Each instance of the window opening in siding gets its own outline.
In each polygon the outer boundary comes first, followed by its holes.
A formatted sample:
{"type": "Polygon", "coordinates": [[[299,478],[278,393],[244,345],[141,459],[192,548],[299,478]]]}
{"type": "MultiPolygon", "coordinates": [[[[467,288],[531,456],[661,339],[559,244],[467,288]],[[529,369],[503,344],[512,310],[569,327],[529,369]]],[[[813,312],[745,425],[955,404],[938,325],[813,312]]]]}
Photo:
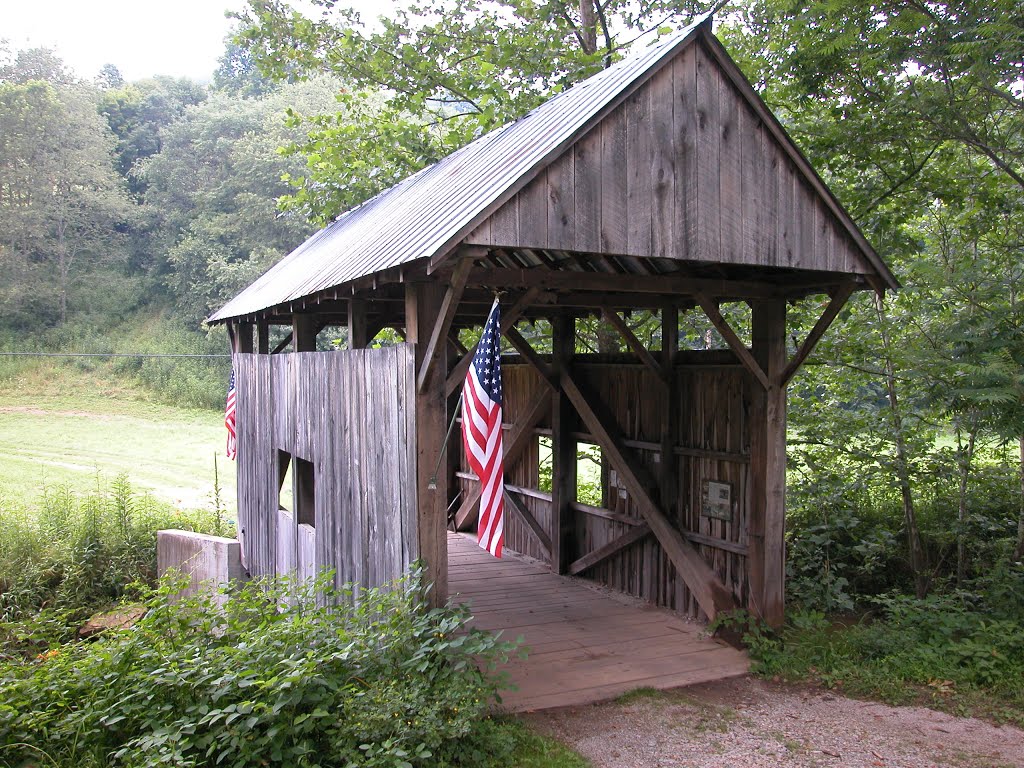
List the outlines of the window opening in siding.
{"type": "Polygon", "coordinates": [[[313,463],[295,456],[293,463],[294,471],[294,487],[293,492],[297,521],[300,525],[304,524],[315,528],[315,476],[313,463]]]}
{"type": "Polygon", "coordinates": [[[291,512],[294,508],[293,485],[291,462],[291,456],[287,451],[277,450],[277,456],[278,476],[279,508],[291,512]]]}

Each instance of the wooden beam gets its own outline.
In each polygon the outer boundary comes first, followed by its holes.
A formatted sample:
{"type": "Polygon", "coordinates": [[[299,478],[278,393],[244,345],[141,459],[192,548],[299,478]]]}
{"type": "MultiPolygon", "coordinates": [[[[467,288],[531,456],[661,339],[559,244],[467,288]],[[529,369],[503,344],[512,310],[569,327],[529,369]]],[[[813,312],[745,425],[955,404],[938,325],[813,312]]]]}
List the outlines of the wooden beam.
{"type": "Polygon", "coordinates": [[[768,389],[752,391],[749,421],[751,437],[750,490],[750,508],[748,512],[748,553],[747,564],[750,587],[750,610],[770,625],[779,627],[784,617],[784,555],[786,452],[786,389],[778,383],[786,362],[785,338],[786,306],[784,301],[754,302],[752,309],[754,353],[773,383],[768,389]]]}
{"type": "Polygon", "coordinates": [[[515,328],[510,328],[503,333],[506,338],[523,358],[539,372],[542,380],[552,392],[557,392],[558,388],[554,381],[554,375],[549,367],[539,356],[532,347],[515,328]]]}
{"type": "Polygon", "coordinates": [[[257,323],[257,352],[260,354],[269,354],[269,325],[268,321],[264,319],[260,319],[257,323]]]}
{"type": "MultiPolygon", "coordinates": [[[[576,500],[577,476],[577,461],[576,442],[572,434],[576,427],[576,416],[568,400],[562,392],[556,392],[553,398],[551,412],[552,442],[551,568],[554,573],[566,573],[573,556],[574,528],[575,518],[572,505],[576,500]]],[[[553,375],[559,375],[563,371],[571,373],[575,347],[575,318],[560,316],[552,318],[552,349],[553,375]]]]}
{"type": "Polygon", "coordinates": [[[665,380],[664,416],[662,426],[660,458],[659,487],[662,507],[667,510],[675,510],[678,498],[678,462],[674,450],[679,440],[679,420],[680,405],[677,392],[676,359],[678,355],[678,342],[679,316],[677,306],[667,305],[661,309],[661,335],[662,339],[661,362],[665,380]]]}
{"type": "Polygon", "coordinates": [[[473,264],[473,259],[468,256],[462,258],[455,267],[452,277],[441,304],[439,313],[434,323],[417,379],[417,391],[422,393],[427,378],[443,347],[473,264]]]}
{"type": "Polygon", "coordinates": [[[726,587],[696,549],[666,517],[652,499],[648,489],[654,485],[641,465],[634,461],[621,447],[619,431],[610,419],[600,415],[569,374],[563,371],[560,378],[562,388],[591,433],[597,437],[602,450],[618,472],[620,484],[624,485],[639,510],[646,520],[667,555],[705,613],[712,621],[719,613],[735,610],[736,603],[731,591],[726,587]]]}
{"type": "Polygon", "coordinates": [[[292,341],[293,337],[293,332],[289,332],[275,347],[270,354],[278,354],[282,352],[292,341]]]}
{"type": "Polygon", "coordinates": [[[572,510],[631,526],[646,525],[641,518],[630,517],[630,516],[600,507],[594,506],[579,502],[573,502],[568,505],[572,510]]]}
{"type": "Polygon", "coordinates": [[[236,328],[236,351],[240,353],[253,353],[254,349],[253,344],[253,333],[254,327],[252,323],[248,322],[239,322],[236,328]]]}
{"type": "MultiPolygon", "coordinates": [[[[417,529],[420,557],[424,564],[426,583],[434,585],[427,596],[431,607],[444,605],[448,596],[447,534],[448,476],[446,472],[433,476],[443,451],[447,426],[447,404],[444,392],[443,367],[435,367],[429,374],[422,391],[415,394],[416,446],[416,467],[417,529]]],[[[440,311],[443,297],[440,285],[427,283],[406,283],[405,338],[414,345],[416,370],[420,369],[424,361],[430,329],[440,311]]]]}
{"type": "Polygon", "coordinates": [[[735,280],[698,278],[674,273],[658,275],[613,274],[579,271],[548,269],[543,267],[527,269],[476,268],[470,274],[469,285],[491,288],[527,288],[536,287],[548,290],[621,293],[642,293],[670,296],[692,297],[699,293],[716,297],[741,298],[780,298],[787,295],[785,287],[769,283],[735,280]]]}
{"type": "Polygon", "coordinates": [[[832,293],[829,304],[793,357],[782,371],[780,385],[785,387],[815,347],[855,290],[857,285],[851,282],[845,284],[832,293]]]}
{"type": "Polygon", "coordinates": [[[357,298],[348,299],[348,349],[364,349],[373,338],[368,335],[367,312],[366,300],[357,298]]]}
{"type": "Polygon", "coordinates": [[[754,358],[750,351],[729,325],[721,314],[717,305],[701,292],[694,297],[709,319],[747,369],[767,391],[769,387],[769,381],[764,371],[754,358]]]}
{"type": "Polygon", "coordinates": [[[505,487],[503,490],[505,498],[510,502],[510,508],[514,509],[529,529],[550,558],[551,548],[551,541],[548,535],[539,524],[534,516],[518,496],[505,487]]]}
{"type": "MultiPolygon", "coordinates": [[[[507,468],[517,460],[528,445],[533,435],[533,428],[549,410],[551,399],[551,392],[542,389],[537,395],[529,408],[515,424],[507,440],[503,437],[504,462],[507,468]]],[[[477,505],[482,494],[482,489],[479,484],[465,498],[455,515],[455,530],[462,530],[478,511],[477,505]]]]}
{"type": "Polygon", "coordinates": [[[294,340],[294,352],[301,352],[315,351],[316,347],[316,337],[318,330],[316,327],[316,320],[314,316],[306,314],[293,314],[292,333],[292,337],[294,340]]]}
{"type": "Polygon", "coordinates": [[[630,348],[651,371],[655,373],[662,384],[667,384],[666,369],[657,362],[649,350],[648,351],[621,317],[617,313],[605,307],[602,311],[603,318],[616,329],[630,348]]]}
{"type": "Polygon", "coordinates": [[[615,539],[571,563],[568,567],[568,574],[576,575],[592,567],[647,537],[652,531],[648,523],[644,523],[639,526],[633,527],[615,539]]]}

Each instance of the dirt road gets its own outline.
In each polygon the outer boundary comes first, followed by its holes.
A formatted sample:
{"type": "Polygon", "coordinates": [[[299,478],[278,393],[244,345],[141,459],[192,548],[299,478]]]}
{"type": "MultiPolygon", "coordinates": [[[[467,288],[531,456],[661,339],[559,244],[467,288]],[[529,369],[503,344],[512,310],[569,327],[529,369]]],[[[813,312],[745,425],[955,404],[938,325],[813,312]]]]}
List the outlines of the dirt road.
{"type": "Polygon", "coordinates": [[[613,703],[527,714],[525,718],[536,728],[561,740],[589,759],[596,768],[723,768],[821,767],[850,768],[932,768],[939,765],[963,768],[997,768],[1024,767],[1024,731],[1010,726],[998,727],[972,718],[959,718],[922,708],[889,706],[850,699],[828,692],[769,683],[749,677],[668,692],[634,695],[613,703]]]}

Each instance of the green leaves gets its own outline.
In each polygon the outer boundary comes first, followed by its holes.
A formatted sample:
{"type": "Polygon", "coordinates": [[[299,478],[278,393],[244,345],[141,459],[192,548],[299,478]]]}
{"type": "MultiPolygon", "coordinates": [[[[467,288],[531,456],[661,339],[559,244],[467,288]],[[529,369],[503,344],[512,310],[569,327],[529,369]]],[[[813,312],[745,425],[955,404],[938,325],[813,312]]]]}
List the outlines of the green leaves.
{"type": "Polygon", "coordinates": [[[466,629],[468,614],[463,606],[429,610],[418,602],[419,586],[415,575],[380,590],[360,590],[358,605],[350,589],[336,590],[327,574],[314,585],[256,582],[238,588],[222,609],[209,596],[172,600],[182,585],[166,581],[148,602],[148,613],[132,630],[106,635],[93,645],[67,645],[47,660],[0,665],[0,700],[12,705],[0,708],[0,743],[20,745],[29,759],[35,746],[46,746],[59,764],[73,765],[84,757],[131,766],[185,765],[378,766],[452,765],[462,738],[473,732],[497,689],[498,679],[480,669],[507,656],[513,646],[484,633],[466,629]]]}
{"type": "Polygon", "coordinates": [[[321,1],[322,14],[313,19],[297,14],[280,0],[250,0],[237,41],[265,74],[278,80],[291,81],[327,70],[351,84],[355,97],[342,99],[342,109],[352,120],[344,125],[326,119],[310,121],[311,136],[291,149],[307,158],[306,175],[290,178],[298,191],[284,200],[285,210],[296,210],[322,225],[353,206],[492,129],[519,118],[546,98],[595,73],[618,55],[620,32],[625,43],[647,29],[685,18],[677,4],[662,2],[643,3],[641,9],[624,0],[602,2],[599,29],[584,30],[578,2],[427,0],[403,5],[371,27],[363,25],[355,13],[321,1]],[[596,51],[582,44],[589,34],[602,41],[596,51]]]}

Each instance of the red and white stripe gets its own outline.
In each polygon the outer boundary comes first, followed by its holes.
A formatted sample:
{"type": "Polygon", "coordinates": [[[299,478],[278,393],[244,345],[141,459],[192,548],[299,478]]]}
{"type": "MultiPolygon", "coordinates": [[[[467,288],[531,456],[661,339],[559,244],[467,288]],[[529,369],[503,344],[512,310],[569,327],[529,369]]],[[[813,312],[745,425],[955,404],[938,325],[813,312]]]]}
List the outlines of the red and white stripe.
{"type": "Polygon", "coordinates": [[[472,470],[479,477],[482,488],[478,526],[478,543],[496,557],[501,557],[503,546],[503,503],[504,483],[502,429],[502,407],[500,402],[492,401],[480,383],[475,366],[471,366],[467,376],[463,396],[462,413],[464,442],[467,459],[472,470]]]}

